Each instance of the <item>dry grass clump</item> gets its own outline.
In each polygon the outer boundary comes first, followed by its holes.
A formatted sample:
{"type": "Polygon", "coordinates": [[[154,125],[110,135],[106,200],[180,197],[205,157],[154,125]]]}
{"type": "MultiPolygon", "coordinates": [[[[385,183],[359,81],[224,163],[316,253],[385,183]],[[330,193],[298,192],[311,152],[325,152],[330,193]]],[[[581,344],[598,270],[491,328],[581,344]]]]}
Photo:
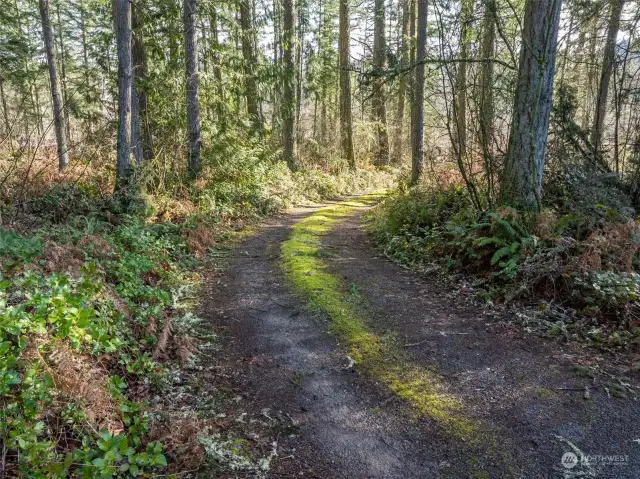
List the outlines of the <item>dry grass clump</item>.
{"type": "MultiPolygon", "coordinates": [[[[179,223],[185,220],[199,211],[198,206],[191,201],[188,197],[179,197],[159,196],[149,196],[146,199],[154,208],[158,212],[152,220],[158,222],[171,221],[169,222],[179,223]]],[[[179,191],[176,193],[179,195],[179,191]]]]}
{"type": "Polygon", "coordinates": [[[201,419],[175,414],[169,414],[164,420],[154,422],[150,434],[150,440],[162,442],[165,452],[171,455],[174,459],[170,464],[167,472],[171,474],[187,471],[194,471],[204,464],[206,457],[205,448],[198,442],[198,437],[204,430],[214,428],[219,430],[220,426],[216,421],[209,419],[201,419]]]}
{"type": "Polygon", "coordinates": [[[77,247],[88,253],[92,257],[99,260],[107,260],[114,259],[116,255],[113,246],[102,237],[95,235],[89,235],[84,237],[77,243],[77,247]]]}
{"type": "MultiPolygon", "coordinates": [[[[0,198],[9,203],[21,202],[25,199],[42,194],[48,190],[54,185],[73,183],[91,183],[96,191],[101,194],[105,194],[113,190],[113,175],[110,169],[103,166],[108,163],[97,160],[89,163],[73,161],[64,171],[59,171],[56,150],[49,151],[45,149],[31,150],[22,150],[18,156],[10,156],[4,152],[0,152],[0,182],[2,186],[0,193],[0,198]]],[[[89,157],[95,158],[95,154],[89,157]]]]}
{"type": "Polygon", "coordinates": [[[557,213],[551,209],[544,209],[536,216],[535,223],[533,227],[533,233],[538,237],[544,240],[547,240],[553,238],[559,219],[557,213]]]}
{"type": "MultiPolygon", "coordinates": [[[[181,332],[174,333],[173,322],[171,316],[165,316],[164,324],[153,352],[153,360],[166,359],[173,357],[179,359],[181,366],[185,367],[196,351],[197,345],[195,340],[191,337],[181,332]]],[[[156,331],[157,327],[155,317],[147,326],[147,331],[152,333],[156,331]]]]}
{"type": "Polygon", "coordinates": [[[70,276],[77,277],[81,275],[81,268],[85,260],[85,256],[83,252],[75,246],[67,244],[60,244],[53,241],[47,241],[43,248],[42,257],[44,261],[44,269],[50,273],[56,272],[69,274],[70,276]]]}
{"type": "Polygon", "coordinates": [[[578,258],[577,267],[580,272],[587,273],[605,270],[612,270],[618,272],[633,272],[633,258],[640,250],[640,228],[634,220],[629,220],[624,223],[608,223],[603,227],[592,232],[582,244],[584,249],[578,258]]]}
{"type": "Polygon", "coordinates": [[[189,252],[195,257],[201,259],[205,257],[208,248],[214,245],[215,243],[210,230],[201,225],[194,229],[189,229],[186,234],[186,242],[189,252]]]}
{"type": "Polygon", "coordinates": [[[38,338],[24,352],[21,359],[26,360],[34,360],[41,364],[51,376],[58,393],[64,401],[57,401],[56,405],[67,402],[72,402],[81,407],[86,414],[88,422],[94,430],[106,429],[112,434],[116,434],[123,430],[123,425],[120,417],[118,405],[107,389],[108,375],[107,371],[97,363],[95,359],[75,352],[62,342],[53,342],[45,338],[38,338]],[[42,346],[51,351],[45,358],[40,351],[42,346]]]}

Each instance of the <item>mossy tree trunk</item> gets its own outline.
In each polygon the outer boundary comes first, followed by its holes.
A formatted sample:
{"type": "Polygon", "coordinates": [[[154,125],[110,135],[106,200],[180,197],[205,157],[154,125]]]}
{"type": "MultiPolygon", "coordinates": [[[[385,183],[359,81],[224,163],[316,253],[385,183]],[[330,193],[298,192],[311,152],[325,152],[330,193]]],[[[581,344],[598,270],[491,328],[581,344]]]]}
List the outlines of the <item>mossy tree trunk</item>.
{"type": "Polygon", "coordinates": [[[57,141],[57,149],[59,166],[60,170],[65,169],[69,162],[67,139],[67,129],[65,116],[63,111],[62,96],[58,78],[53,28],[51,24],[50,9],[50,0],[39,0],[39,6],[49,74],[51,90],[51,97],[53,108],[54,127],[57,141]]]}
{"type": "Polygon", "coordinates": [[[611,12],[607,29],[607,36],[605,45],[603,63],[598,90],[594,121],[592,128],[591,142],[595,152],[598,155],[602,147],[602,139],[606,114],[607,103],[610,81],[613,72],[616,46],[624,0],[612,0],[611,5],[611,12]]]}
{"type": "Polygon", "coordinates": [[[297,136],[296,93],[297,89],[296,84],[296,67],[295,62],[297,43],[297,38],[295,32],[295,21],[296,17],[295,0],[283,0],[283,54],[284,78],[282,106],[284,157],[291,171],[297,170],[297,136]]]}
{"type": "Polygon", "coordinates": [[[518,73],[509,141],[500,188],[500,202],[523,210],[536,211],[540,209],[542,181],[551,108],[558,32],[561,7],[561,0],[527,0],[525,7],[523,38],[520,54],[518,73]]]}
{"type": "Polygon", "coordinates": [[[417,64],[415,68],[412,98],[411,135],[412,143],[412,167],[411,184],[414,185],[418,183],[422,177],[423,167],[423,145],[424,111],[425,61],[426,56],[427,22],[428,7],[427,0],[417,0],[418,4],[417,13],[417,33],[416,60],[417,64]]]}
{"type": "Polygon", "coordinates": [[[195,176],[200,172],[201,166],[201,160],[200,156],[201,150],[200,122],[199,113],[199,95],[198,88],[199,84],[198,63],[197,38],[197,0],[184,0],[184,13],[185,53],[187,108],[187,127],[188,141],[187,145],[188,161],[188,168],[190,176],[195,176]]]}
{"type": "Polygon", "coordinates": [[[377,165],[385,165],[389,163],[389,141],[387,127],[386,100],[386,88],[383,73],[386,67],[385,11],[385,4],[384,0],[375,0],[374,23],[374,36],[373,61],[375,73],[373,85],[372,98],[373,115],[376,121],[377,141],[377,147],[374,160],[377,165]]]}
{"type": "Polygon", "coordinates": [[[353,142],[352,110],[351,99],[350,66],[350,35],[349,0],[340,0],[339,17],[339,58],[340,80],[340,118],[341,152],[344,159],[346,159],[350,169],[355,170],[356,165],[355,160],[353,142]]]}

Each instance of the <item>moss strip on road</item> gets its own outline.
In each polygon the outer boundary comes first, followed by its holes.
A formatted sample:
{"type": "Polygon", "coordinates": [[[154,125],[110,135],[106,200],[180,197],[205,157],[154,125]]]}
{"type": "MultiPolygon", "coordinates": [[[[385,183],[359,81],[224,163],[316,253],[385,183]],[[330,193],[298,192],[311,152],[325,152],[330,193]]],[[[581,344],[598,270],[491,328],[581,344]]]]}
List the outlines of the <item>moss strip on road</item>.
{"type": "Polygon", "coordinates": [[[450,434],[471,444],[486,443],[487,438],[481,433],[484,429],[480,423],[464,416],[464,407],[459,399],[447,391],[446,384],[438,374],[425,368],[413,365],[405,352],[390,339],[378,335],[367,327],[365,319],[366,310],[361,301],[349,294],[344,284],[336,277],[329,273],[323,260],[323,246],[320,241],[334,226],[356,209],[366,207],[382,197],[382,193],[374,193],[323,208],[294,225],[289,239],[282,244],[283,267],[287,278],[295,293],[305,301],[310,310],[327,316],[332,330],[346,346],[349,354],[361,369],[399,397],[405,400],[419,413],[430,418],[450,434]]]}

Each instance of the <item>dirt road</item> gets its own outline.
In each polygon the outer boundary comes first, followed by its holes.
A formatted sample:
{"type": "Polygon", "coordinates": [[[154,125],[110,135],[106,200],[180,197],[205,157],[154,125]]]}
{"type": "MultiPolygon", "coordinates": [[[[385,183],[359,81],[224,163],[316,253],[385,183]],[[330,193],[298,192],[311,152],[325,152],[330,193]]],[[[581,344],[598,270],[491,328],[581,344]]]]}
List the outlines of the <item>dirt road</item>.
{"type": "Polygon", "coordinates": [[[595,352],[543,339],[510,325],[508,319],[472,304],[458,291],[434,278],[421,277],[379,256],[360,226],[367,202],[339,210],[299,209],[268,222],[259,233],[238,247],[223,284],[215,286],[217,321],[228,330],[224,340],[228,352],[243,360],[239,386],[250,399],[254,409],[288,417],[295,426],[277,433],[279,452],[269,477],[370,478],[503,477],[559,477],[640,478],[640,403],[616,387],[620,380],[600,377],[583,365],[597,363],[595,352]],[[305,218],[324,218],[328,221],[313,243],[313,262],[336,281],[349,308],[357,308],[359,325],[370,339],[384,344],[384,356],[371,365],[367,355],[353,364],[353,341],[332,324],[330,308],[326,315],[313,296],[325,294],[320,290],[304,296],[283,268],[283,244],[292,234],[291,228],[305,218]],[[415,389],[404,371],[425,371],[435,394],[415,389]],[[446,405],[435,407],[433,397],[446,398],[446,405]]]}

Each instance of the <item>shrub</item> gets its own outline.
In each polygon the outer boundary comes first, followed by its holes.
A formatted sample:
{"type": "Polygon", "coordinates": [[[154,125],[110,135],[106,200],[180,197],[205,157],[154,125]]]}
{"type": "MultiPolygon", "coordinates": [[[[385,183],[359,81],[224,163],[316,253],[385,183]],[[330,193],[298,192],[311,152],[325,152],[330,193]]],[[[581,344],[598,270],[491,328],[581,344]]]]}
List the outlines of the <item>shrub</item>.
{"type": "Polygon", "coordinates": [[[399,190],[375,211],[369,224],[374,237],[387,254],[406,264],[417,265],[433,262],[474,274],[485,283],[490,282],[491,297],[509,300],[521,296],[557,299],[591,315],[618,317],[625,314],[629,305],[638,299],[639,277],[634,271],[640,247],[640,227],[635,221],[614,213],[604,214],[605,222],[592,221],[593,217],[574,215],[558,216],[554,210],[546,209],[532,221],[527,221],[515,210],[503,207],[493,211],[479,212],[471,208],[465,193],[457,189],[432,191],[419,186],[407,191],[399,190]],[[583,220],[582,226],[576,227],[583,220]]]}

